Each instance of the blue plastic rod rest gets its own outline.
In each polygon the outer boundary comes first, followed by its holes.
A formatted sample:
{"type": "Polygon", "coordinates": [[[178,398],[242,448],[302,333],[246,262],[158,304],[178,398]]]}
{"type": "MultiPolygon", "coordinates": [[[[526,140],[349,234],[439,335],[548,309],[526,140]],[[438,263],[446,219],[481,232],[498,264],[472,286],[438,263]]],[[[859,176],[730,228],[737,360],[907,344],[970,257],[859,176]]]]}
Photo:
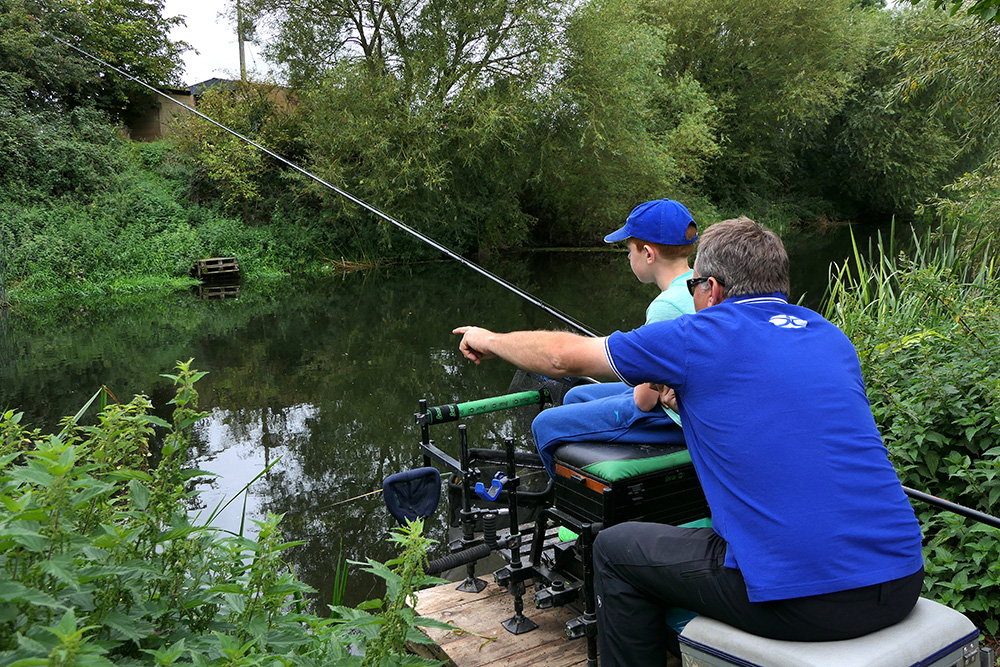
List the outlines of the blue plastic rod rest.
{"type": "Polygon", "coordinates": [[[507,481],[506,475],[501,471],[496,473],[491,483],[490,489],[486,490],[483,482],[477,482],[475,486],[475,491],[477,495],[486,500],[493,502],[497,499],[500,493],[507,481]]]}

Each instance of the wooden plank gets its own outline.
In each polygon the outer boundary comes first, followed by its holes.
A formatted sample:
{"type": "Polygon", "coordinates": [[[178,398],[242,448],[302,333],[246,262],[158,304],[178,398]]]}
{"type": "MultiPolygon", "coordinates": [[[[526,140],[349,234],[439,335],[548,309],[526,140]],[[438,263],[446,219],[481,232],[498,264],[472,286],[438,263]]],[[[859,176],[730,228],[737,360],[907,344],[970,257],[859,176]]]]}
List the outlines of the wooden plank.
{"type": "Polygon", "coordinates": [[[421,591],[416,609],[418,614],[456,625],[463,632],[457,633],[428,628],[427,634],[440,643],[442,648],[458,667],[582,667],[586,664],[586,640],[569,640],[565,633],[565,623],[579,613],[567,607],[539,610],[534,608],[531,589],[523,596],[526,603],[525,615],[538,624],[538,628],[525,634],[513,635],[501,627],[501,622],[514,614],[513,599],[506,590],[491,583],[480,594],[466,593],[455,590],[457,583],[450,583],[421,591]]]}

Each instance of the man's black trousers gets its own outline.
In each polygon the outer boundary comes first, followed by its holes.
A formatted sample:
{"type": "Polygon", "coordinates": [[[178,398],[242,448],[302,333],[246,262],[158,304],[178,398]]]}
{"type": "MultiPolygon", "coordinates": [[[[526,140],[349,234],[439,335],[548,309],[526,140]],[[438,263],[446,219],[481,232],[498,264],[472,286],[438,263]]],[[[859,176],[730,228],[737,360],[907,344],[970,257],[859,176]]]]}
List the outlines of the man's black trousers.
{"type": "Polygon", "coordinates": [[[854,638],[897,623],[909,613],[917,601],[923,583],[923,570],[891,582],[828,594],[770,602],[750,602],[741,572],[723,566],[727,543],[710,528],[681,528],[659,524],[628,522],[600,531],[594,551],[599,641],[602,667],[651,667],[665,663],[667,651],[679,655],[677,635],[665,624],[666,609],[678,607],[713,618],[761,637],[799,641],[827,641],[854,638]]]}

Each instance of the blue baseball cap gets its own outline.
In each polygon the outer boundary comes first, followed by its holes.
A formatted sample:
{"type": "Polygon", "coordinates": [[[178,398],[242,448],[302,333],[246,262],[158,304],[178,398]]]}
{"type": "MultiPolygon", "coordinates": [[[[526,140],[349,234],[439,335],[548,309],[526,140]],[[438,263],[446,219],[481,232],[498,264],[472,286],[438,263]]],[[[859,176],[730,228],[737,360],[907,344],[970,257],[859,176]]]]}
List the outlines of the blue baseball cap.
{"type": "Polygon", "coordinates": [[[668,199],[645,202],[633,209],[622,228],[608,235],[603,239],[608,243],[618,242],[633,237],[645,241],[669,245],[689,245],[698,240],[697,225],[688,210],[679,202],[668,199]],[[687,238],[688,226],[693,223],[696,225],[696,232],[693,238],[687,238]]]}

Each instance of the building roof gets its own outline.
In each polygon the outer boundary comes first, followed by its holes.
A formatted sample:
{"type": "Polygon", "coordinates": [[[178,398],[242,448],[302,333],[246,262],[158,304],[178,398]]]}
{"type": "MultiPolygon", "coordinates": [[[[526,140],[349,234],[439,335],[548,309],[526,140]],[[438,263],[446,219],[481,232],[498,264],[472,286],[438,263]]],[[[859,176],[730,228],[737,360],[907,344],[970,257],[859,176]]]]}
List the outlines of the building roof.
{"type": "Polygon", "coordinates": [[[190,86],[190,91],[193,95],[197,96],[211,89],[234,90],[239,82],[235,80],[227,79],[213,78],[190,86]]]}

